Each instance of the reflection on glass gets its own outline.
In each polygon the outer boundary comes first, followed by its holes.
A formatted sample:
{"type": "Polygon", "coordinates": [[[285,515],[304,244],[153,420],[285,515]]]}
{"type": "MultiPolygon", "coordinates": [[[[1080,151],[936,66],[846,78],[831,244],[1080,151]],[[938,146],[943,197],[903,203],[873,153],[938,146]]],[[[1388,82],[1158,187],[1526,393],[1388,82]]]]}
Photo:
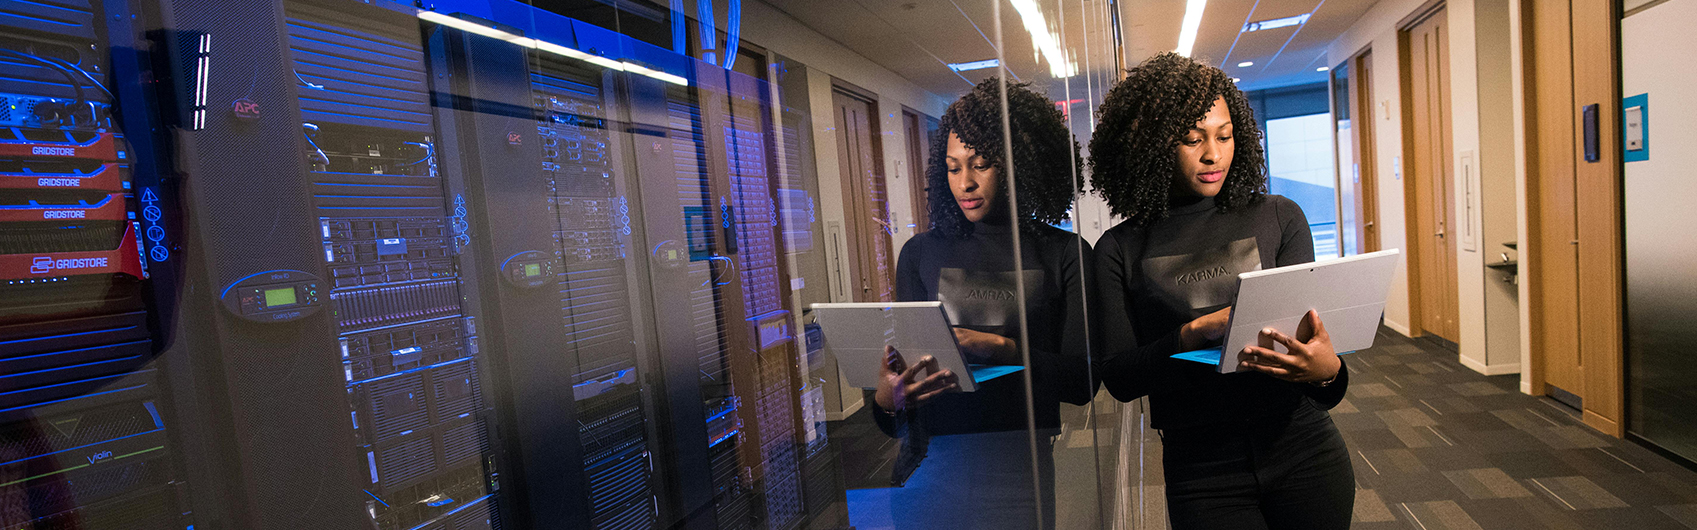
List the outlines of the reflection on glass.
{"type": "Polygon", "coordinates": [[[914,237],[903,247],[895,275],[899,301],[941,301],[962,354],[974,367],[969,375],[938,369],[936,359],[907,359],[894,344],[874,396],[873,415],[882,431],[902,441],[888,480],[899,489],[853,492],[851,510],[890,510],[889,516],[870,519],[902,528],[970,527],[977,528],[1053,527],[1055,517],[1053,436],[1059,432],[1059,403],[1088,404],[1094,390],[1089,382],[1081,255],[1088,258],[1088,246],[1079,237],[1048,225],[1067,216],[1078,181],[1073,162],[1078,149],[1053,102],[1020,84],[1006,85],[1006,110],[1016,149],[1003,151],[1003,83],[994,78],[981,82],[943,114],[926,169],[931,230],[914,237]],[[1026,368],[990,379],[979,379],[999,365],[1026,368]],[[977,388],[972,393],[957,392],[962,377],[974,377],[977,388]]]}
{"type": "MultiPolygon", "coordinates": [[[[1067,230],[1081,182],[1073,129],[1086,130],[1091,96],[1069,95],[1062,78],[1105,78],[1106,45],[1067,38],[1074,24],[1106,25],[1102,5],[1068,12],[1035,1],[1016,4],[1008,25],[1043,35],[1004,69],[946,73],[952,89],[933,91],[843,47],[817,46],[807,28],[768,3],[295,0],[226,3],[197,0],[0,1],[0,307],[0,527],[106,529],[840,528],[875,511],[908,527],[1055,526],[1055,440],[1064,404],[1088,404],[1092,395],[1082,303],[1090,246],[1067,230]],[[942,300],[975,362],[1009,368],[975,394],[939,394],[928,404],[872,406],[851,420],[863,389],[843,386],[820,329],[800,310],[817,301],[942,300]],[[874,492],[847,493],[856,441],[890,440],[873,419],[901,437],[900,487],[852,515],[874,492]],[[1033,68],[1033,79],[1061,105],[1015,81],[1006,89],[1015,149],[1005,153],[999,73],[1033,68]],[[957,502],[962,484],[994,485],[994,502],[957,502]],[[973,91],[943,120],[930,117],[968,87],[973,91]],[[771,43],[746,41],[745,13],[771,43]],[[909,499],[940,507],[929,516],[906,513],[909,499]]],[[[990,3],[927,10],[990,27],[990,3]]]]}

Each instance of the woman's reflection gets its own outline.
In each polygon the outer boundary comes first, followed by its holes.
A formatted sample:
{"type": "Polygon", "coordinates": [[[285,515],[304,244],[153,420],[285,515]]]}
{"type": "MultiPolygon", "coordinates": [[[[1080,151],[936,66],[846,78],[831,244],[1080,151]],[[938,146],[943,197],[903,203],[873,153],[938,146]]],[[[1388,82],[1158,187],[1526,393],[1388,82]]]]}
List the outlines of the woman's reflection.
{"type": "Polygon", "coordinates": [[[909,240],[898,255],[897,296],[902,301],[941,301],[969,364],[1026,365],[1020,342],[1027,341],[1032,394],[1027,399],[1025,374],[1017,373],[981,382],[976,393],[952,392],[962,375],[939,369],[931,357],[910,361],[891,349],[875,398],[874,414],[885,433],[904,438],[892,475],[892,485],[907,484],[890,500],[895,526],[907,528],[1017,528],[1052,527],[1054,519],[1054,466],[1051,440],[1060,428],[1059,403],[1086,404],[1094,393],[1089,371],[1083,296],[1091,247],[1076,235],[1047,224],[1065,219],[1081,181],[1075,171],[1078,148],[1054,103],[1021,84],[1007,84],[1007,108],[1012,137],[1011,164],[1016,171],[1017,213],[1010,205],[1000,83],[992,77],[950,106],[941,119],[926,171],[932,229],[909,240]],[[1016,281],[1023,275],[1029,336],[1021,337],[1016,281]],[[1028,427],[1034,419],[1037,430],[1035,466],[1028,427]],[[1014,261],[1017,230],[1021,262],[1014,261]],[[1032,471],[1038,474],[1039,491],[1033,491],[1032,471]],[[1040,493],[1042,511],[1034,506],[1040,493]]]}

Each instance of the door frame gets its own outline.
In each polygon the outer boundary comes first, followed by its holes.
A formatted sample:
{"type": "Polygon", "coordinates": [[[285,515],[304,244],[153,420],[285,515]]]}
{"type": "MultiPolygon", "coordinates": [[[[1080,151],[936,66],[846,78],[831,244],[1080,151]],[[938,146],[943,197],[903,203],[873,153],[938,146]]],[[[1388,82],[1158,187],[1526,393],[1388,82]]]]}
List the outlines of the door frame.
{"type": "Polygon", "coordinates": [[[925,135],[928,131],[927,122],[935,119],[905,105],[901,106],[903,132],[906,140],[906,152],[910,167],[908,173],[911,208],[915,235],[929,230],[928,176],[926,171],[930,153],[930,139],[925,135]]]}
{"type": "MultiPolygon", "coordinates": [[[[1441,10],[1447,19],[1447,3],[1442,0],[1434,0],[1426,3],[1401,20],[1397,26],[1397,45],[1398,79],[1401,121],[1401,165],[1404,213],[1404,234],[1407,251],[1404,259],[1407,269],[1410,336],[1422,336],[1430,334],[1424,327],[1423,289],[1428,288],[1422,280],[1424,266],[1419,260],[1421,249],[1431,243],[1423,238],[1428,236],[1419,230],[1416,179],[1413,172],[1407,170],[1415,160],[1414,133],[1414,107],[1412,83],[1410,30],[1438,15],[1441,10]]],[[[1452,153],[1441,163],[1451,163],[1452,153]]]]}
{"type": "MultiPolygon", "coordinates": [[[[848,251],[849,284],[844,287],[852,301],[875,301],[865,299],[865,290],[858,285],[859,281],[876,273],[878,242],[872,231],[882,229],[872,220],[870,205],[855,198],[865,196],[870,192],[860,190],[858,176],[844,172],[841,181],[841,189],[844,199],[844,250],[848,251]]],[[[884,156],[877,94],[832,76],[831,81],[833,98],[839,95],[864,102],[868,107],[869,147],[871,158],[871,171],[884,182],[886,214],[888,213],[890,188],[884,166],[884,156]]],[[[886,279],[893,287],[896,250],[892,236],[886,267],[892,277],[886,279]]],[[[839,141],[846,141],[847,132],[839,128],[837,136],[839,141]]],[[[839,170],[850,163],[846,160],[839,160],[839,170]]],[[[833,101],[833,115],[837,106],[833,101]]]]}
{"type": "MultiPolygon", "coordinates": [[[[1546,394],[1551,377],[1548,347],[1558,330],[1549,329],[1547,315],[1573,314],[1581,368],[1576,389],[1561,388],[1582,397],[1581,419],[1586,425],[1617,438],[1627,434],[1627,393],[1625,316],[1623,164],[1621,154],[1620,18],[1617,4],[1607,0],[1569,0],[1563,3],[1570,55],[1566,59],[1571,68],[1552,77],[1535,69],[1537,49],[1536,22],[1523,27],[1522,36],[1524,94],[1527,107],[1525,128],[1528,140],[1523,162],[1527,168],[1525,195],[1528,237],[1520,249],[1529,286],[1528,321],[1530,357],[1526,382],[1532,395],[1546,394]],[[1575,254],[1575,307],[1562,307],[1545,298],[1538,286],[1555,273],[1538,258],[1549,247],[1561,246],[1562,241],[1542,241],[1543,228],[1563,207],[1540,198],[1551,177],[1541,174],[1541,158],[1547,156],[1562,157],[1572,161],[1575,197],[1571,213],[1575,227],[1571,244],[1575,254]],[[1572,86],[1569,104],[1570,131],[1564,135],[1577,140],[1583,127],[1581,108],[1588,104],[1598,104],[1597,121],[1598,160],[1585,162],[1578,142],[1555,142],[1554,154],[1542,152],[1551,145],[1539,142],[1538,106],[1549,102],[1538,101],[1538,82],[1572,86]]],[[[1548,2],[1519,1],[1522,20],[1534,20],[1553,7],[1548,2]]]]}
{"type": "Polygon", "coordinates": [[[1355,144],[1359,182],[1352,186],[1361,202],[1361,208],[1357,215],[1358,250],[1361,254],[1381,250],[1383,242],[1380,232],[1377,172],[1376,127],[1375,119],[1379,118],[1374,109],[1375,101],[1371,75],[1373,69],[1371,65],[1373,50],[1369,45],[1347,59],[1350,76],[1350,90],[1353,94],[1348,95],[1352,107],[1351,118],[1355,144]]]}

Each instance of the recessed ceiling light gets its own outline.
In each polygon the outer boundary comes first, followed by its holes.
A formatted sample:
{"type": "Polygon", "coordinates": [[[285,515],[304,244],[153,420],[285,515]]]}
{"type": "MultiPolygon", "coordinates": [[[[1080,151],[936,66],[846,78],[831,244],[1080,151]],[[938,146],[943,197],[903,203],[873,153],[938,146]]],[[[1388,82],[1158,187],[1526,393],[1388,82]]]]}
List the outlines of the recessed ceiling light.
{"type": "Polygon", "coordinates": [[[1181,24],[1181,32],[1175,53],[1188,58],[1191,55],[1199,27],[1206,4],[1206,0],[1187,0],[1185,14],[1181,24]]]}
{"type": "Polygon", "coordinates": [[[1306,13],[1295,16],[1254,22],[1244,25],[1240,32],[1249,32],[1279,28],[1300,25],[1306,22],[1310,17],[1312,13],[1306,13]]]}
{"type": "Polygon", "coordinates": [[[1325,66],[1323,66],[1316,68],[1317,73],[1318,72],[1325,72],[1330,70],[1330,68],[1325,66]]]}
{"type": "Polygon", "coordinates": [[[950,69],[957,72],[998,67],[999,63],[997,59],[988,59],[979,61],[962,63],[952,63],[946,64],[950,69]]]}
{"type": "Polygon", "coordinates": [[[1230,79],[1234,84],[1239,82],[1242,80],[1239,78],[1234,77],[1230,79]]]}
{"type": "Polygon", "coordinates": [[[1244,61],[1237,64],[1237,67],[1244,68],[1250,67],[1255,64],[1251,61],[1244,61]]]}

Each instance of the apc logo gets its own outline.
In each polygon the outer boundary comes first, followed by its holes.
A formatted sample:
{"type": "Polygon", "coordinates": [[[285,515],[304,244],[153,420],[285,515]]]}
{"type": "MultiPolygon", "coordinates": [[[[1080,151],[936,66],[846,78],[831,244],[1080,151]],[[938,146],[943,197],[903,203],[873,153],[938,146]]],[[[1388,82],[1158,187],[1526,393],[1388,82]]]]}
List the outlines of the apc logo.
{"type": "Polygon", "coordinates": [[[243,97],[232,102],[232,111],[238,119],[250,121],[260,119],[261,113],[259,104],[248,98],[243,97]]]}
{"type": "Polygon", "coordinates": [[[53,261],[51,257],[34,257],[30,270],[31,274],[45,274],[52,271],[53,261]]]}

